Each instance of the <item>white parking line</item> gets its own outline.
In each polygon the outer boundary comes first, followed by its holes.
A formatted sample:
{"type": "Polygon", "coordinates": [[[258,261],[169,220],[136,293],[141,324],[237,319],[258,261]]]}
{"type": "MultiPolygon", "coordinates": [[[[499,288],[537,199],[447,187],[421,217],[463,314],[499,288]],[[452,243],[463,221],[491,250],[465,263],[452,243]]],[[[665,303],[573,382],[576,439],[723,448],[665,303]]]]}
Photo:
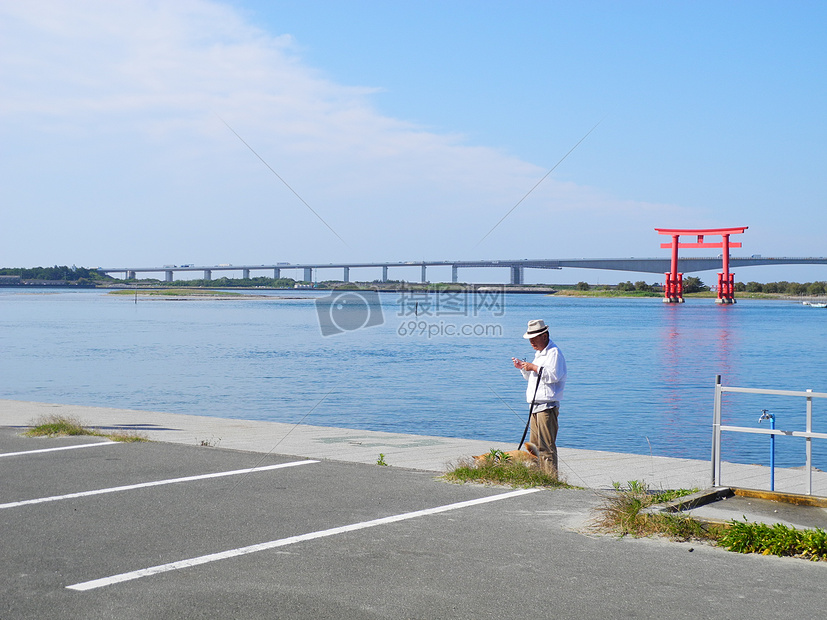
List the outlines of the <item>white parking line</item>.
{"type": "Polygon", "coordinates": [[[0,457],[4,457],[24,455],[43,453],[57,451],[77,449],[100,446],[117,445],[121,442],[105,441],[92,443],[58,447],[25,451],[8,453],[0,453],[0,457]]]}
{"type": "Polygon", "coordinates": [[[262,543],[147,568],[67,586],[67,590],[86,591],[140,578],[208,563],[316,539],[406,520],[515,497],[539,491],[541,489],[534,488],[514,491],[498,495],[485,497],[377,519],[262,543]]]}
{"type": "Polygon", "coordinates": [[[261,467],[191,476],[129,485],[74,493],[64,495],[47,497],[8,503],[0,505],[0,509],[5,509],[34,504],[77,498],[144,488],[179,483],[259,472],[321,462],[314,460],[304,460],[302,461],[285,463],[261,467]]]}

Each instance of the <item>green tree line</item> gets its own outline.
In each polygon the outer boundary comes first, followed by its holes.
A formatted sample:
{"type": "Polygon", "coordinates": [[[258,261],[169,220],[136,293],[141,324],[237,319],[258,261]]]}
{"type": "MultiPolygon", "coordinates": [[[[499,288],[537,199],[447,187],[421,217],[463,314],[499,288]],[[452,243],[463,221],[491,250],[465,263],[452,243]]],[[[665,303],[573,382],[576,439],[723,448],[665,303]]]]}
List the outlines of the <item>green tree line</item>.
{"type": "MultiPolygon", "coordinates": [[[[827,294],[827,282],[823,281],[808,282],[802,283],[785,281],[764,283],[752,281],[746,283],[740,282],[735,283],[736,292],[781,294],[795,296],[803,296],[808,295],[817,296],[827,294]]],[[[637,291],[646,292],[662,290],[661,284],[648,284],[642,281],[635,282],[627,281],[620,283],[613,287],[606,287],[625,292],[633,292],[637,291]]],[[[710,287],[697,277],[690,276],[683,279],[683,293],[691,293],[709,291],[710,287]]],[[[574,286],[578,290],[588,290],[592,288],[588,283],[580,281],[574,286]]]]}
{"type": "Polygon", "coordinates": [[[18,268],[4,268],[0,269],[0,275],[20,276],[24,280],[38,280],[61,281],[75,282],[82,281],[92,281],[109,280],[113,279],[92,269],[73,266],[56,266],[50,267],[18,268]]]}
{"type": "MultiPolygon", "coordinates": [[[[633,283],[629,280],[618,284],[612,287],[605,287],[624,292],[658,292],[662,290],[662,285],[655,283],[650,285],[644,281],[638,281],[633,283]]],[[[683,289],[684,293],[690,293],[701,292],[711,290],[697,277],[689,276],[683,279],[683,289]]],[[[582,290],[586,291],[592,289],[588,283],[581,281],[575,285],[575,290],[582,290]]]]}
{"type": "Polygon", "coordinates": [[[827,282],[823,281],[819,281],[803,283],[782,281],[778,282],[772,282],[764,284],[752,281],[745,284],[741,283],[736,283],[736,290],[740,292],[761,293],[773,293],[799,296],[806,295],[824,295],[827,291],[827,282]]]}

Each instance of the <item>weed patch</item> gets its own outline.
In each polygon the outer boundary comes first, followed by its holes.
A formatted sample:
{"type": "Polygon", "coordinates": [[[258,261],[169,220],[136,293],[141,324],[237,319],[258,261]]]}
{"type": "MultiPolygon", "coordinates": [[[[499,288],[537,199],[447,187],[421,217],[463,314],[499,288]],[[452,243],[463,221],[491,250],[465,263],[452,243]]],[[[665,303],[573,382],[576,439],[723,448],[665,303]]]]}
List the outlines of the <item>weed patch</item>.
{"type": "Polygon", "coordinates": [[[555,473],[545,471],[537,464],[512,461],[507,455],[498,450],[493,450],[483,458],[475,460],[464,460],[443,475],[442,478],[448,481],[460,483],[481,483],[503,485],[518,487],[574,488],[559,479],[555,473]]]}
{"type": "Polygon", "coordinates": [[[104,433],[85,427],[79,419],[72,416],[47,415],[37,419],[32,423],[32,427],[24,435],[31,437],[77,436],[82,435],[89,436],[104,437],[113,441],[126,442],[140,442],[149,441],[146,436],[133,431],[118,431],[111,433],[104,433]]]}
{"type": "Polygon", "coordinates": [[[742,553],[756,553],[764,555],[789,556],[818,561],[827,560],[827,532],[819,528],[809,530],[800,530],[780,524],[769,525],[762,523],[739,522],[733,520],[728,523],[728,528],[723,532],[718,541],[719,545],[731,551],[742,553]]]}
{"type": "Polygon", "coordinates": [[[640,537],[658,535],[666,536],[678,540],[717,540],[719,527],[705,524],[681,514],[646,512],[649,507],[697,492],[697,489],[688,490],[684,489],[655,492],[651,492],[646,484],[638,481],[630,481],[625,488],[618,483],[614,483],[615,495],[607,498],[599,509],[595,525],[597,529],[615,533],[621,536],[629,536],[640,537]]]}
{"type": "Polygon", "coordinates": [[[103,433],[93,432],[92,435],[105,437],[113,441],[127,443],[133,443],[148,442],[149,438],[144,434],[134,431],[117,431],[109,433],[103,433]]]}
{"type": "Polygon", "coordinates": [[[31,429],[24,434],[31,437],[40,436],[51,437],[60,436],[90,435],[90,431],[84,428],[79,420],[73,417],[49,416],[45,416],[35,421],[31,429]]]}

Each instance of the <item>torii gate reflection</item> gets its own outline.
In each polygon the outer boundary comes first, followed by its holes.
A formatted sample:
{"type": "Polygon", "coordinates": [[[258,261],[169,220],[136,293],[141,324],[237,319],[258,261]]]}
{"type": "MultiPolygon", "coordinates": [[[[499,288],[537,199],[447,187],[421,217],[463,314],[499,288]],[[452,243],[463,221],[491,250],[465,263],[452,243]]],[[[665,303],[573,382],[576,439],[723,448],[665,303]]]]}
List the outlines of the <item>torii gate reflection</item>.
{"type": "Polygon", "coordinates": [[[672,248],[671,272],[665,274],[666,278],[664,289],[664,303],[683,303],[683,292],[682,273],[678,273],[678,248],[722,248],[723,272],[718,274],[718,287],[716,304],[735,304],[734,291],[734,274],[729,272],[729,248],[739,248],[743,245],[739,242],[731,243],[729,239],[730,235],[743,233],[748,227],[736,228],[700,229],[655,229],[659,234],[672,236],[672,243],[661,243],[661,248],[672,248]],[[679,243],[680,235],[694,235],[698,237],[696,243],[679,243]],[[722,235],[722,241],[716,243],[704,242],[704,235],[722,235]]]}

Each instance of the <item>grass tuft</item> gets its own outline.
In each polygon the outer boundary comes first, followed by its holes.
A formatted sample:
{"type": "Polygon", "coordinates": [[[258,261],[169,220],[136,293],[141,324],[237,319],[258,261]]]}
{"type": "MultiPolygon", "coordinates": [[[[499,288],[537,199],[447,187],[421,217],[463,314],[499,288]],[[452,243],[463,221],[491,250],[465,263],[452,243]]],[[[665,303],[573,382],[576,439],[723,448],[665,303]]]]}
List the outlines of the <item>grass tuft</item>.
{"type": "Polygon", "coordinates": [[[127,443],[135,443],[148,442],[149,438],[144,434],[136,431],[127,430],[123,431],[118,431],[110,433],[92,433],[93,435],[98,436],[105,437],[113,441],[127,443]]]}
{"type": "Polygon", "coordinates": [[[498,450],[492,450],[485,458],[477,460],[471,459],[463,460],[441,477],[445,480],[460,483],[479,483],[505,485],[515,487],[574,488],[559,479],[556,473],[546,471],[537,464],[531,463],[515,462],[498,450]]]}
{"type": "Polygon", "coordinates": [[[31,437],[38,436],[52,437],[59,436],[64,436],[87,435],[91,433],[84,428],[79,419],[70,416],[66,417],[52,415],[50,416],[44,416],[35,421],[33,427],[24,434],[31,437]]]}
{"type": "Polygon", "coordinates": [[[32,423],[32,427],[24,435],[32,437],[43,437],[76,436],[82,435],[89,436],[104,437],[113,441],[124,442],[144,442],[149,440],[145,435],[132,431],[118,431],[111,433],[102,433],[96,430],[85,427],[78,418],[70,416],[46,415],[39,418],[32,423]]]}
{"type": "Polygon", "coordinates": [[[639,481],[628,481],[626,487],[614,482],[615,495],[606,498],[603,505],[598,509],[598,516],[594,523],[597,529],[612,532],[622,536],[642,537],[656,535],[666,536],[678,540],[716,540],[718,527],[705,524],[684,515],[669,513],[651,513],[644,511],[649,507],[697,492],[698,489],[686,490],[686,489],[651,492],[646,484],[639,481]]]}

